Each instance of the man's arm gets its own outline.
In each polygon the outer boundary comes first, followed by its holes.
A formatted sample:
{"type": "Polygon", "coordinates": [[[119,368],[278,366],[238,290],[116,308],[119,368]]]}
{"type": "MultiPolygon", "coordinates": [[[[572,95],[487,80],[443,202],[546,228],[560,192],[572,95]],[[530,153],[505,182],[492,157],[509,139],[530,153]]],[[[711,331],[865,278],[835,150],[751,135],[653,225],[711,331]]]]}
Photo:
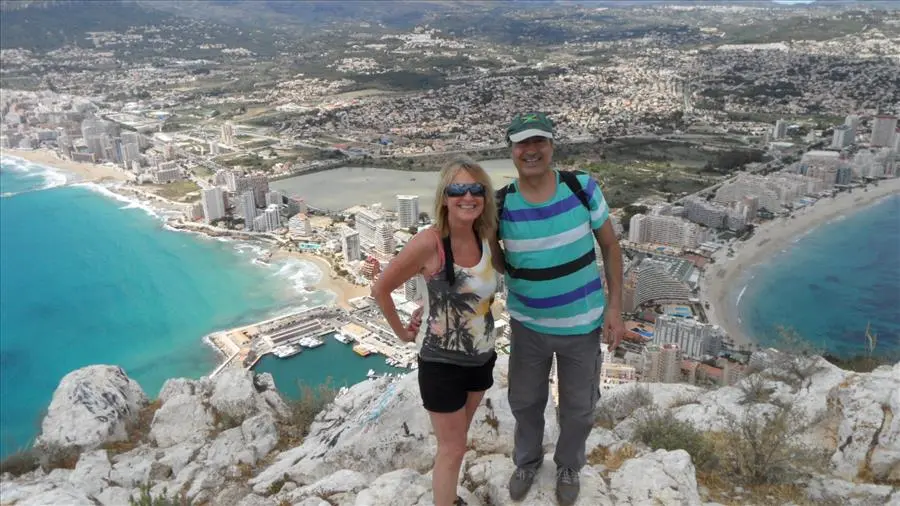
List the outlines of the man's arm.
{"type": "Polygon", "coordinates": [[[607,219],[601,227],[593,232],[600,247],[603,258],[604,268],[608,291],[604,322],[604,331],[605,337],[610,346],[610,350],[615,350],[619,345],[624,334],[624,326],[621,315],[622,309],[623,275],[623,266],[622,251],[612,225],[611,220],[607,219]]]}

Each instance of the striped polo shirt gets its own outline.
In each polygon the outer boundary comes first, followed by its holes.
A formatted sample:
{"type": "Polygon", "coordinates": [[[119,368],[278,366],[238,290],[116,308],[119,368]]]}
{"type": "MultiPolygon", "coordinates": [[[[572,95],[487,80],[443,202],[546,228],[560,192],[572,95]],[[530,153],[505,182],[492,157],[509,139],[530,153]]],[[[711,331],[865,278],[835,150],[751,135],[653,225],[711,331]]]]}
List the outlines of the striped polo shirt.
{"type": "Polygon", "coordinates": [[[535,204],[527,202],[518,190],[518,179],[513,184],[514,189],[507,193],[500,219],[499,230],[505,251],[507,270],[505,277],[508,289],[508,311],[510,316],[529,328],[538,332],[556,335],[573,335],[590,333],[602,326],[605,301],[600,270],[597,263],[593,231],[599,229],[608,218],[609,210],[598,184],[588,174],[579,174],[578,179],[590,203],[590,213],[562,180],[557,172],[557,193],[546,202],[535,204]]]}

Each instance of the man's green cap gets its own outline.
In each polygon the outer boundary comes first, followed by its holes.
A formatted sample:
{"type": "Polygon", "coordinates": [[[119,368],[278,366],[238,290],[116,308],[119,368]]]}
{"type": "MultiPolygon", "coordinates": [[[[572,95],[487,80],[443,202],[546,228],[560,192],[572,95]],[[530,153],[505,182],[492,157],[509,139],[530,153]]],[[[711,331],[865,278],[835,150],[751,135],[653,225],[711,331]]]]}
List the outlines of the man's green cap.
{"type": "Polygon", "coordinates": [[[554,139],[554,124],[544,113],[534,112],[529,113],[517,114],[512,120],[507,129],[507,139],[513,143],[518,143],[528,138],[538,136],[550,139],[554,139]]]}

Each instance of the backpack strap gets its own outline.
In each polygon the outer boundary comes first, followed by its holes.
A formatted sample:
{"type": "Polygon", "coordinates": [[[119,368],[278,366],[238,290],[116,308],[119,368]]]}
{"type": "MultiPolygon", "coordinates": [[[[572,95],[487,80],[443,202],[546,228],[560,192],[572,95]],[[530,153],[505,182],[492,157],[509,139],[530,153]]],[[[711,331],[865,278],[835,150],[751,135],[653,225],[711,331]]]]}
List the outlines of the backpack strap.
{"type": "Polygon", "coordinates": [[[507,194],[511,192],[515,192],[515,189],[512,184],[507,184],[495,192],[495,196],[497,211],[497,223],[498,227],[497,230],[498,240],[499,238],[499,232],[500,224],[507,194]]]}
{"type": "Polygon", "coordinates": [[[577,171],[565,171],[559,170],[560,178],[568,187],[573,194],[578,198],[581,203],[588,211],[590,213],[591,209],[589,200],[580,182],[577,177],[578,174],[583,174],[583,172],[577,171]]]}
{"type": "Polygon", "coordinates": [[[455,272],[453,254],[449,235],[442,238],[444,254],[444,271],[445,279],[451,287],[455,281],[455,272]]]}

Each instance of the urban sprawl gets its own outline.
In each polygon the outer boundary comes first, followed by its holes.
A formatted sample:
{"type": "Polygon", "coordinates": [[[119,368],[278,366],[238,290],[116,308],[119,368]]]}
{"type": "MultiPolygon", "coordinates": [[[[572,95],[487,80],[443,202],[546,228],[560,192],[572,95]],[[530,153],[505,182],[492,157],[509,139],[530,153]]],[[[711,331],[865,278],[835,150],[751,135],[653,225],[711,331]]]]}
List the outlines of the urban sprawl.
{"type": "MultiPolygon", "coordinates": [[[[343,166],[438,170],[442,154],[494,152],[493,158],[508,157],[502,131],[514,111],[546,110],[559,126],[559,168],[591,171],[616,207],[611,216],[626,253],[624,301],[627,335],[620,351],[607,354],[601,372],[604,387],[636,381],[731,384],[757,356],[758,347],[731,336],[709,316],[710,295],[701,289],[712,265],[726,264],[740,245],[764,227],[824,205],[841,193],[861,192],[898,175],[900,92],[900,16],[893,10],[878,21],[896,30],[890,35],[876,27],[826,38],[753,42],[729,41],[729,27],[701,26],[682,34],[658,29],[623,39],[571,41],[545,52],[523,53],[500,44],[454,35],[450,30],[421,25],[407,31],[366,29],[328,51],[327,72],[315,77],[299,71],[231,92],[220,84],[247,78],[247,67],[280,60],[243,47],[220,44],[202,48],[212,58],[159,56],[155,64],[121,57],[123,46],[153,42],[160,27],[138,25],[124,32],[91,32],[92,48],[69,46],[43,53],[27,49],[3,49],[4,75],[29,69],[42,73],[41,85],[27,90],[5,86],[0,101],[0,146],[15,156],[48,151],[61,160],[114,167],[126,182],[108,184],[108,189],[164,207],[170,227],[258,242],[279,250],[320,256],[332,267],[329,275],[359,286],[369,285],[417,230],[431,223],[419,195],[397,195],[393,210],[370,202],[348,202],[344,209],[315,208],[311,192],[339,191],[322,187],[294,193],[270,189],[270,182],[343,166]],[[435,86],[399,91],[365,86],[370,79],[405,72],[438,58],[457,62],[435,86]],[[681,164],[675,155],[642,161],[640,146],[687,148],[708,157],[705,167],[681,164]],[[605,156],[630,142],[640,142],[630,161],[605,156]],[[626,168],[633,200],[615,200],[626,168]],[[726,163],[721,153],[746,153],[748,158],[726,163]],[[694,186],[672,187],[676,172],[694,186]],[[217,93],[202,92],[215,81],[217,93]]],[[[415,346],[398,341],[368,297],[354,297],[344,304],[319,308],[207,336],[231,364],[250,368],[266,352],[286,357],[322,343],[332,334],[362,355],[381,354],[396,367],[415,367],[415,346]]],[[[767,22],[794,15],[793,11],[743,7],[672,7],[655,9],[676,17],[694,8],[696,15],[767,22]]],[[[408,317],[419,305],[425,283],[414,278],[394,294],[399,310],[408,317]]],[[[502,290],[496,304],[499,352],[508,352],[508,319],[502,290]]]]}

